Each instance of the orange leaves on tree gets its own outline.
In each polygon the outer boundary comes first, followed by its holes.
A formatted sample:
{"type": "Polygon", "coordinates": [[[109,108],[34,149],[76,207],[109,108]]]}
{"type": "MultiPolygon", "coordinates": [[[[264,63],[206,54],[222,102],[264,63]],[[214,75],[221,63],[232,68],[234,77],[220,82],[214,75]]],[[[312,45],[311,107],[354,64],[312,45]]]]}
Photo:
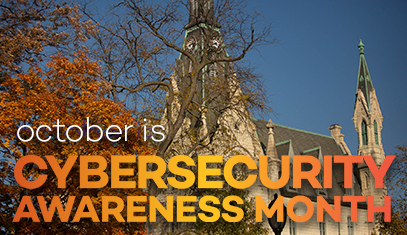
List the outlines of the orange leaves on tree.
{"type": "MultiPolygon", "coordinates": [[[[45,171],[48,176],[47,182],[41,187],[33,190],[29,190],[19,187],[15,181],[13,174],[14,163],[24,156],[30,154],[34,154],[43,158],[47,155],[54,155],[62,166],[69,155],[100,155],[106,157],[110,169],[110,155],[147,154],[154,154],[153,149],[147,146],[139,134],[139,126],[129,110],[122,104],[117,104],[106,98],[108,90],[105,83],[100,82],[101,71],[97,63],[89,59],[85,52],[78,51],[72,60],[61,54],[53,56],[44,70],[37,66],[32,66],[26,73],[22,73],[8,79],[1,84],[3,88],[0,92],[0,148],[2,155],[0,179],[1,200],[0,222],[7,225],[5,229],[13,233],[25,233],[29,231],[45,234],[55,234],[64,231],[65,234],[97,233],[104,234],[131,234],[144,233],[144,223],[120,223],[111,217],[112,223],[94,223],[88,220],[82,220],[74,225],[67,223],[63,223],[55,216],[52,222],[43,227],[40,223],[34,223],[30,220],[22,220],[18,223],[10,223],[23,195],[47,196],[59,196],[63,197],[72,196],[77,196],[74,208],[78,206],[81,197],[85,195],[93,197],[94,205],[97,211],[101,208],[101,201],[97,198],[104,195],[112,195],[120,197],[125,201],[127,195],[147,195],[139,189],[112,189],[108,188],[87,190],[79,188],[79,166],[77,162],[67,177],[67,187],[63,189],[58,189],[55,174],[50,170],[45,171]],[[124,125],[132,125],[136,127],[129,130],[127,142],[123,138],[114,144],[104,137],[98,142],[86,141],[86,133],[79,142],[70,142],[64,134],[68,126],[75,125],[82,127],[86,121],[89,116],[90,123],[100,126],[104,130],[111,125],[116,125],[124,129],[124,125]],[[65,126],[60,134],[61,139],[65,139],[65,142],[59,142],[53,130],[51,134],[52,139],[47,142],[41,142],[34,138],[30,142],[21,142],[16,135],[18,128],[23,125],[29,125],[35,130],[42,125],[47,125],[51,127],[58,121],[65,126]]],[[[27,166],[24,173],[29,178],[36,178],[40,172],[36,167],[27,166]]],[[[49,134],[40,131],[40,136],[45,140],[49,134]]],[[[71,136],[75,139],[80,135],[72,131],[71,136]]],[[[137,175],[137,165],[125,166],[132,167],[137,175]]],[[[126,212],[122,211],[123,217],[126,218],[126,212]]],[[[75,215],[73,211],[70,220],[75,215]]],[[[28,135],[22,131],[22,135],[28,135]]],[[[97,134],[91,131],[91,135],[97,134]]]]}

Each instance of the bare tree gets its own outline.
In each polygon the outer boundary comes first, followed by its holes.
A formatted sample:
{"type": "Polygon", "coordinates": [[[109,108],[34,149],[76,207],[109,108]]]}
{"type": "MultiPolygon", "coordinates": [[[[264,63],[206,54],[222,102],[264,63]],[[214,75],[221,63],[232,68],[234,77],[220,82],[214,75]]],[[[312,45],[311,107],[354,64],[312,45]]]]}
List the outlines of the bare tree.
{"type": "MultiPolygon", "coordinates": [[[[111,97],[116,102],[125,102],[129,106],[134,105],[134,113],[141,119],[155,120],[165,126],[166,138],[161,142],[157,143],[158,155],[165,159],[181,154],[195,157],[202,154],[215,154],[229,156],[236,154],[245,154],[257,158],[260,154],[260,147],[253,131],[254,127],[250,120],[250,112],[257,111],[267,112],[271,111],[262,79],[244,58],[249,51],[256,50],[259,46],[272,44],[276,42],[271,35],[270,25],[255,11],[249,12],[244,0],[191,0],[187,2],[178,0],[154,2],[139,0],[125,0],[114,6],[108,14],[103,16],[104,21],[84,8],[82,12],[98,26],[99,32],[92,35],[94,42],[91,52],[101,61],[105,73],[103,78],[111,88],[111,97]],[[253,140],[253,146],[246,146],[237,142],[239,134],[241,139],[253,140]]],[[[171,191],[175,195],[199,195],[203,193],[193,186],[189,190],[171,191]]],[[[155,196],[164,193],[152,180],[148,189],[148,195],[155,196]]],[[[161,233],[168,230],[163,227],[177,227],[179,231],[192,231],[188,226],[181,227],[160,222],[161,233]]],[[[197,168],[192,165],[191,170],[196,172],[197,168]]],[[[156,164],[151,170],[156,170],[156,164]]]]}
{"type": "MultiPolygon", "coordinates": [[[[158,155],[165,159],[180,154],[196,157],[201,154],[220,154],[224,155],[241,154],[249,155],[249,150],[237,142],[236,129],[242,135],[256,143],[249,111],[258,111],[267,112],[271,111],[262,79],[247,62],[242,60],[249,51],[256,50],[259,46],[272,44],[277,41],[271,35],[270,25],[256,11],[248,12],[244,1],[238,0],[192,0],[188,2],[178,0],[155,3],[142,0],[126,0],[114,6],[101,22],[83,7],[83,11],[98,27],[99,32],[92,35],[94,42],[91,53],[103,62],[102,67],[105,73],[103,79],[111,88],[111,97],[116,102],[125,102],[129,106],[134,105],[134,112],[140,119],[159,120],[165,127],[166,138],[161,142],[157,143],[158,155]]],[[[161,233],[170,230],[191,231],[191,227],[160,222],[161,233]]],[[[186,190],[170,193],[177,195],[198,195],[202,194],[196,186],[186,190]]],[[[148,189],[148,195],[155,196],[164,193],[152,180],[148,189]]],[[[147,223],[148,232],[151,232],[151,224],[147,223]]],[[[190,169],[196,172],[196,167],[192,166],[190,169]]],[[[151,170],[157,170],[155,163],[151,170]]],[[[251,156],[259,157],[259,153],[251,156]]]]}
{"type": "MultiPolygon", "coordinates": [[[[116,102],[125,101],[135,105],[135,114],[145,117],[160,119],[164,113],[166,128],[166,139],[158,144],[159,155],[163,157],[189,116],[195,127],[199,127],[202,113],[209,113],[210,121],[208,135],[215,132],[217,119],[223,111],[243,105],[251,110],[271,111],[261,78],[245,63],[240,63],[247,53],[261,45],[274,44],[275,40],[270,34],[270,26],[256,11],[248,12],[244,1],[224,0],[217,1],[207,0],[191,1],[187,2],[178,0],[154,3],[142,0],[125,0],[114,6],[104,20],[100,20],[85,9],[84,13],[99,27],[99,32],[92,35],[95,41],[92,52],[102,61],[105,72],[104,80],[111,86],[111,96],[116,102]],[[184,36],[195,36],[193,41],[184,40],[184,36]],[[173,58],[178,55],[179,59],[174,62],[173,58]],[[186,26],[182,27],[187,22],[186,26]]],[[[200,145],[208,136],[201,136],[195,144],[200,145]]]]}
{"type": "MultiPolygon", "coordinates": [[[[58,5],[51,1],[23,1],[9,0],[0,4],[2,14],[0,48],[3,53],[0,57],[0,72],[3,79],[11,73],[16,72],[28,61],[41,60],[44,48],[51,46],[62,46],[70,44],[78,44],[86,39],[82,33],[87,33],[93,46],[89,47],[91,54],[102,62],[104,88],[109,86],[111,98],[116,102],[125,102],[129,105],[134,105],[134,114],[139,117],[160,122],[166,127],[166,138],[157,147],[159,156],[166,158],[174,153],[191,155],[195,153],[213,151],[223,144],[222,139],[229,139],[228,152],[243,152],[242,147],[232,145],[234,134],[224,124],[231,121],[230,116],[249,121],[250,111],[270,111],[261,79],[247,63],[242,62],[247,53],[261,45],[267,45],[276,42],[270,35],[270,25],[261,20],[261,16],[254,11],[249,13],[243,0],[193,0],[187,2],[176,0],[156,3],[140,0],[125,0],[114,6],[105,19],[101,20],[93,15],[84,5],[81,10],[97,27],[97,31],[87,23],[82,22],[75,8],[64,4],[58,5]]],[[[153,196],[161,193],[153,182],[149,188],[149,194],[153,196]]],[[[235,130],[243,128],[235,124],[235,130]]]]}

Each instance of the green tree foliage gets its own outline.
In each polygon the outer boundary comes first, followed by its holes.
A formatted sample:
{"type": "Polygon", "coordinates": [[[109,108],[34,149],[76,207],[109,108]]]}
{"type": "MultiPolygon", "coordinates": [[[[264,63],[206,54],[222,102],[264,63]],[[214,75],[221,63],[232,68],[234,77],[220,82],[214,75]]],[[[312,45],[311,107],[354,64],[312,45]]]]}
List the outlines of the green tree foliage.
{"type": "MultiPolygon", "coordinates": [[[[222,216],[215,222],[211,223],[203,222],[201,219],[197,218],[197,222],[195,225],[196,232],[199,234],[208,234],[212,235],[231,234],[256,235],[269,234],[271,230],[269,227],[264,227],[263,223],[255,221],[256,214],[255,205],[255,198],[250,194],[248,190],[237,189],[230,186],[228,186],[222,189],[215,189],[207,190],[204,194],[213,196],[219,199],[220,204],[216,205],[212,204],[211,206],[218,208],[220,214],[227,213],[230,217],[235,217],[237,213],[228,212],[223,208],[222,203],[225,198],[229,196],[237,196],[243,200],[243,204],[237,204],[234,202],[230,203],[234,206],[237,206],[243,210],[244,214],[243,219],[237,222],[228,222],[224,220],[222,216]]],[[[243,173],[243,175],[236,177],[241,180],[245,178],[243,173]]],[[[207,213],[207,216],[212,216],[211,213],[207,213]]]]}

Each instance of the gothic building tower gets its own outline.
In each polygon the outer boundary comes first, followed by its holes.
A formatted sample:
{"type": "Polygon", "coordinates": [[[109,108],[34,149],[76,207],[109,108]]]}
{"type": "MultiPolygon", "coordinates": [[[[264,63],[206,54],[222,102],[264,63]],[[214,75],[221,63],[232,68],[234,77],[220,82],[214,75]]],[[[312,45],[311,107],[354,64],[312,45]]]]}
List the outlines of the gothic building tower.
{"type": "MultiPolygon", "coordinates": [[[[223,40],[214,10],[214,0],[189,0],[189,21],[185,27],[185,35],[180,54],[175,63],[174,73],[171,77],[174,89],[175,99],[175,104],[171,107],[173,115],[177,115],[177,113],[186,93],[190,91],[194,91],[194,96],[186,114],[183,124],[166,153],[167,158],[177,155],[187,155],[195,159],[199,156],[206,155],[222,155],[224,163],[229,158],[236,155],[245,155],[257,160],[263,151],[255,130],[256,126],[252,122],[247,106],[242,96],[242,92],[232,63],[223,40]]],[[[192,226],[192,224],[177,222],[168,223],[161,219],[160,222],[151,225],[148,231],[154,234],[163,234],[192,226]]],[[[201,190],[190,187],[194,190],[174,189],[163,190],[162,195],[192,195],[200,197],[204,194],[201,190]]],[[[261,196],[265,202],[269,201],[269,192],[267,188],[261,187],[259,181],[248,190],[254,195],[261,196]]],[[[161,124],[166,127],[166,111],[161,124]]]]}
{"type": "Polygon", "coordinates": [[[194,97],[194,102],[198,107],[190,113],[189,117],[191,120],[191,127],[202,133],[206,133],[213,130],[216,124],[216,120],[223,107],[221,101],[228,98],[226,92],[216,94],[216,88],[223,89],[225,87],[219,87],[218,84],[227,84],[228,77],[233,73],[233,69],[229,63],[223,62],[210,62],[223,58],[227,58],[227,54],[222,39],[219,28],[220,28],[214,13],[214,4],[213,0],[190,0],[189,5],[189,23],[184,27],[186,31],[183,45],[183,49],[192,56],[181,53],[176,62],[176,72],[177,82],[182,89],[194,89],[191,84],[189,73],[199,73],[199,80],[195,88],[196,94],[194,97]],[[201,64],[205,64],[204,68],[197,68],[201,64]]]}
{"type": "MultiPolygon", "coordinates": [[[[246,104],[238,98],[242,93],[236,74],[224,43],[214,10],[214,0],[189,0],[189,21],[185,28],[185,36],[182,46],[182,51],[178,57],[172,78],[174,88],[175,100],[182,101],[185,91],[194,91],[193,101],[188,110],[185,120],[166,154],[170,157],[177,155],[187,155],[194,158],[200,155],[223,155],[223,162],[235,155],[247,155],[257,161],[260,155],[269,156],[268,169],[268,177],[275,182],[281,177],[281,160],[284,155],[290,156],[291,166],[294,154],[316,157],[323,166],[323,155],[352,155],[345,141],[339,125],[335,124],[330,126],[331,136],[324,135],[273,123],[251,118],[246,104]],[[197,82],[193,76],[198,77],[197,82]]],[[[374,196],[376,206],[383,206],[383,197],[386,193],[386,189],[375,189],[373,177],[364,162],[358,165],[358,171],[354,170],[354,182],[352,190],[344,188],[344,173],[343,164],[335,163],[332,166],[332,187],[325,189],[315,189],[309,184],[305,184],[300,188],[293,188],[292,172],[287,185],[279,189],[271,190],[257,182],[248,189],[252,196],[261,196],[265,202],[270,201],[275,192],[284,197],[285,204],[294,197],[300,195],[309,197],[313,202],[315,212],[318,196],[324,197],[332,206],[335,196],[374,196]]],[[[384,153],[381,141],[381,132],[383,119],[364,55],[364,44],[359,42],[360,61],[353,121],[358,134],[359,144],[358,155],[372,155],[376,164],[380,167],[384,159],[384,153]]],[[[284,235],[313,234],[356,234],[367,235],[374,231],[374,223],[367,223],[367,203],[358,203],[358,224],[351,221],[352,210],[348,203],[341,203],[341,222],[335,222],[327,216],[322,222],[317,220],[315,213],[309,221],[302,223],[289,220],[283,232],[284,235]]],[[[174,231],[193,225],[175,222],[158,222],[152,225],[150,230],[154,235],[174,231]]],[[[192,195],[201,196],[201,191],[169,189],[163,191],[163,195],[192,195]]],[[[294,208],[296,214],[305,214],[308,208],[299,205],[294,208]]],[[[322,185],[325,179],[323,172],[316,177],[322,185]]],[[[172,112],[175,116],[180,105],[174,103],[172,112]]],[[[310,166],[304,165],[304,170],[310,170],[310,166]]]]}
{"type": "MultiPolygon", "coordinates": [[[[196,90],[193,102],[194,107],[187,113],[185,129],[194,130],[196,136],[195,139],[202,142],[205,146],[199,151],[195,151],[196,154],[217,154],[229,157],[238,154],[244,154],[252,157],[259,156],[261,149],[258,139],[255,134],[255,127],[251,120],[245,103],[239,98],[242,93],[234,68],[221,35],[220,26],[216,18],[213,0],[189,0],[189,21],[184,28],[186,29],[184,41],[182,47],[187,53],[181,53],[176,62],[176,67],[174,79],[181,90],[192,89],[196,90]],[[196,87],[192,87],[190,73],[199,75],[196,87]],[[198,139],[206,135],[206,140],[198,139]]],[[[193,142],[179,139],[182,144],[193,142]]],[[[187,154],[179,151],[178,154],[187,154]]]]}
{"type": "MultiPolygon", "coordinates": [[[[381,112],[376,94],[367,65],[364,53],[364,45],[361,39],[358,46],[360,51],[360,59],[357,86],[356,97],[353,120],[358,136],[359,145],[358,146],[358,155],[371,155],[379,168],[384,160],[385,156],[381,139],[381,134],[383,117],[381,112]]],[[[362,194],[365,196],[374,196],[376,206],[382,206],[384,203],[383,198],[386,194],[386,189],[376,189],[374,186],[374,178],[364,162],[358,165],[361,181],[362,194]]]]}

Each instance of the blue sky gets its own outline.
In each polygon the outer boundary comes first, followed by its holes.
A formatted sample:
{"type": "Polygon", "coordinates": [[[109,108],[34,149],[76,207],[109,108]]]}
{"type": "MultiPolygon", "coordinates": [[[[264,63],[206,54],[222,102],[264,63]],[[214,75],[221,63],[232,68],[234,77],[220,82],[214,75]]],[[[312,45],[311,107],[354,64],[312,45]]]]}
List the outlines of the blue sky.
{"type": "Polygon", "coordinates": [[[276,123],[322,134],[330,135],[329,126],[335,123],[341,125],[345,140],[353,154],[357,154],[357,136],[352,119],[355,98],[359,60],[359,51],[357,46],[361,37],[365,46],[365,55],[374,86],[384,118],[382,136],[385,153],[395,152],[395,145],[407,142],[407,125],[405,121],[407,114],[407,14],[407,1],[310,1],[278,0],[274,1],[261,0],[249,2],[249,7],[255,7],[268,21],[273,23],[273,34],[279,40],[279,44],[261,48],[261,54],[251,53],[248,58],[257,68],[257,72],[263,74],[272,102],[271,106],[277,114],[269,117],[276,123]]]}
{"type": "MultiPolygon", "coordinates": [[[[263,76],[271,99],[271,106],[276,112],[263,118],[271,118],[275,123],[322,134],[330,135],[329,126],[334,123],[341,125],[345,140],[353,154],[357,154],[358,142],[352,119],[355,98],[359,60],[359,51],[357,46],[361,37],[365,46],[365,55],[384,119],[383,124],[382,137],[385,153],[395,153],[395,145],[407,143],[407,124],[403,121],[407,114],[407,12],[407,1],[362,0],[356,1],[349,0],[331,1],[315,0],[311,1],[297,0],[252,0],[248,2],[248,8],[256,8],[273,27],[273,34],[279,41],[278,45],[264,46],[260,48],[261,54],[252,50],[247,57],[263,76]]],[[[97,2],[96,7],[103,12],[114,1],[97,2]]]]}

